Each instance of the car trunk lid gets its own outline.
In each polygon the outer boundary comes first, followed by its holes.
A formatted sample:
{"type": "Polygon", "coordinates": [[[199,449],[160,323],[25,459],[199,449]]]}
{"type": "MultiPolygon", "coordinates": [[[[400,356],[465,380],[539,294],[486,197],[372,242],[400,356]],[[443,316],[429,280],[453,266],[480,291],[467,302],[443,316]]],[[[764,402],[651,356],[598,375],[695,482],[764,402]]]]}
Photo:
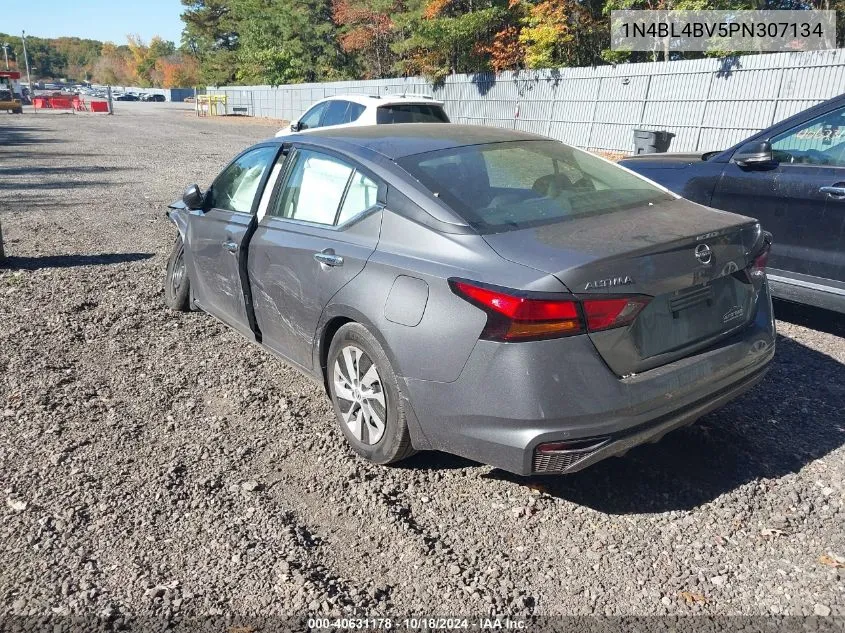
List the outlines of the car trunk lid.
{"type": "Polygon", "coordinates": [[[659,204],[580,218],[576,217],[544,226],[485,235],[485,240],[504,258],[554,275],[575,294],[585,299],[621,295],[646,295],[652,299],[629,326],[589,334],[598,351],[611,369],[620,376],[641,372],[685,356],[743,327],[753,318],[758,291],[745,272],[757,251],[761,233],[755,219],[710,209],[681,199],[659,204]]]}

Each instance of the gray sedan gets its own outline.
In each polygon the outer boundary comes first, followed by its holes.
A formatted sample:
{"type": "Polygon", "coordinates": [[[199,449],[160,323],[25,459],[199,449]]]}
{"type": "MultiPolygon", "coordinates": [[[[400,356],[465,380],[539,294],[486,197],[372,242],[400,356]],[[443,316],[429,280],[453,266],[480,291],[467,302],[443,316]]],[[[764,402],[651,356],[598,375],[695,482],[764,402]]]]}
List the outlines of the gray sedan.
{"type": "Polygon", "coordinates": [[[582,151],[539,136],[480,126],[418,124],[337,129],[277,138],[252,146],[229,163],[204,194],[195,184],[167,212],[179,231],[167,269],[165,297],[170,308],[203,310],[325,386],[345,438],[357,453],[378,464],[394,463],[421,449],[452,452],[520,474],[573,472],[690,423],[743,393],[763,377],[775,347],[775,330],[765,268],[771,238],[755,220],[690,203],[627,170],[582,151]]]}

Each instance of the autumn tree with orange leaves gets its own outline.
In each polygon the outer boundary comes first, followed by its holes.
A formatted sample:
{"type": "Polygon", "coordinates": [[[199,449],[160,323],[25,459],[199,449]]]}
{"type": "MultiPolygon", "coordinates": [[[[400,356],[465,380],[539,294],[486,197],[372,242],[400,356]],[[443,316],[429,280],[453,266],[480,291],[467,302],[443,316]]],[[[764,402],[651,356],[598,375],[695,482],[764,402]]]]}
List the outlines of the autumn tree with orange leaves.
{"type": "Polygon", "coordinates": [[[362,78],[379,78],[389,76],[393,73],[393,65],[397,57],[391,47],[397,34],[396,26],[390,15],[403,10],[402,3],[397,0],[332,0],[332,16],[334,21],[340,28],[338,39],[341,47],[345,52],[358,55],[362,78]]]}

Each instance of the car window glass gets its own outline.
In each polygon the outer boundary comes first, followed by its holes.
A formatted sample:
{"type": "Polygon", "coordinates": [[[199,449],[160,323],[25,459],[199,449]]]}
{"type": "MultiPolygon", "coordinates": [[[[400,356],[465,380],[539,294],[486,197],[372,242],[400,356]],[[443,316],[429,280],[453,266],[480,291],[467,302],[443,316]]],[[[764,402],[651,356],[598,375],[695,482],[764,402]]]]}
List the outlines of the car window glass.
{"type": "Polygon", "coordinates": [[[840,108],[811,120],[773,138],[771,144],[776,159],[783,163],[796,163],[801,164],[845,166],[845,108],[840,108]]]}
{"type": "Polygon", "coordinates": [[[442,108],[438,105],[420,104],[398,104],[394,105],[382,106],[377,109],[377,123],[382,124],[405,123],[448,123],[449,120],[442,108]]]}
{"type": "Polygon", "coordinates": [[[299,129],[302,130],[320,127],[320,118],[327,106],[327,103],[322,103],[315,106],[301,117],[299,124],[299,129]]]}
{"type": "Polygon", "coordinates": [[[250,213],[262,176],[277,152],[277,147],[262,147],[244,154],[224,170],[215,181],[211,188],[212,196],[211,207],[224,210],[245,213],[250,213]]]}
{"type": "Polygon", "coordinates": [[[352,180],[350,184],[339,215],[337,223],[342,224],[360,213],[369,209],[376,204],[378,189],[378,185],[358,171],[353,176],[352,180]]]}
{"type": "Polygon", "coordinates": [[[291,171],[273,214],[277,216],[329,225],[333,225],[345,190],[353,169],[347,165],[330,157],[312,151],[302,150],[297,152],[291,171]]]}
{"type": "Polygon", "coordinates": [[[498,232],[544,225],[575,217],[590,216],[626,210],[647,204],[674,200],[672,196],[649,182],[597,157],[553,141],[517,141],[463,147],[411,155],[399,160],[399,164],[416,177],[433,193],[481,232],[498,232]]]}
{"type": "Polygon", "coordinates": [[[323,127],[328,126],[339,125],[347,122],[346,113],[348,108],[349,102],[344,100],[334,100],[329,102],[326,110],[322,118],[320,126],[323,127]]]}
{"type": "Polygon", "coordinates": [[[348,122],[353,122],[357,120],[366,109],[363,105],[353,102],[349,102],[349,107],[347,112],[347,116],[348,122]]]}

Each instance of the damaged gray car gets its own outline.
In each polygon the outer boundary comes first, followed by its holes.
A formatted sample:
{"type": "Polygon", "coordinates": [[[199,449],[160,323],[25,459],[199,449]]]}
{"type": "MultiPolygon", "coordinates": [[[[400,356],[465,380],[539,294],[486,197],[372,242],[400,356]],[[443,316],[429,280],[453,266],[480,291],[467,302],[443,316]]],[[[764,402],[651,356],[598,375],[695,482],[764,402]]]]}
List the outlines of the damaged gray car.
{"type": "Polygon", "coordinates": [[[476,126],[419,124],[323,130],[260,142],[237,156],[203,193],[195,184],[167,212],[179,231],[166,271],[165,298],[170,308],[203,310],[325,386],[346,441],[357,453],[378,464],[394,463],[419,450],[443,450],[520,474],[571,473],[691,422],[742,394],[762,378],[775,350],[775,329],[765,269],[771,238],[754,219],[696,205],[612,163],[549,139],[520,132],[476,126]]]}

